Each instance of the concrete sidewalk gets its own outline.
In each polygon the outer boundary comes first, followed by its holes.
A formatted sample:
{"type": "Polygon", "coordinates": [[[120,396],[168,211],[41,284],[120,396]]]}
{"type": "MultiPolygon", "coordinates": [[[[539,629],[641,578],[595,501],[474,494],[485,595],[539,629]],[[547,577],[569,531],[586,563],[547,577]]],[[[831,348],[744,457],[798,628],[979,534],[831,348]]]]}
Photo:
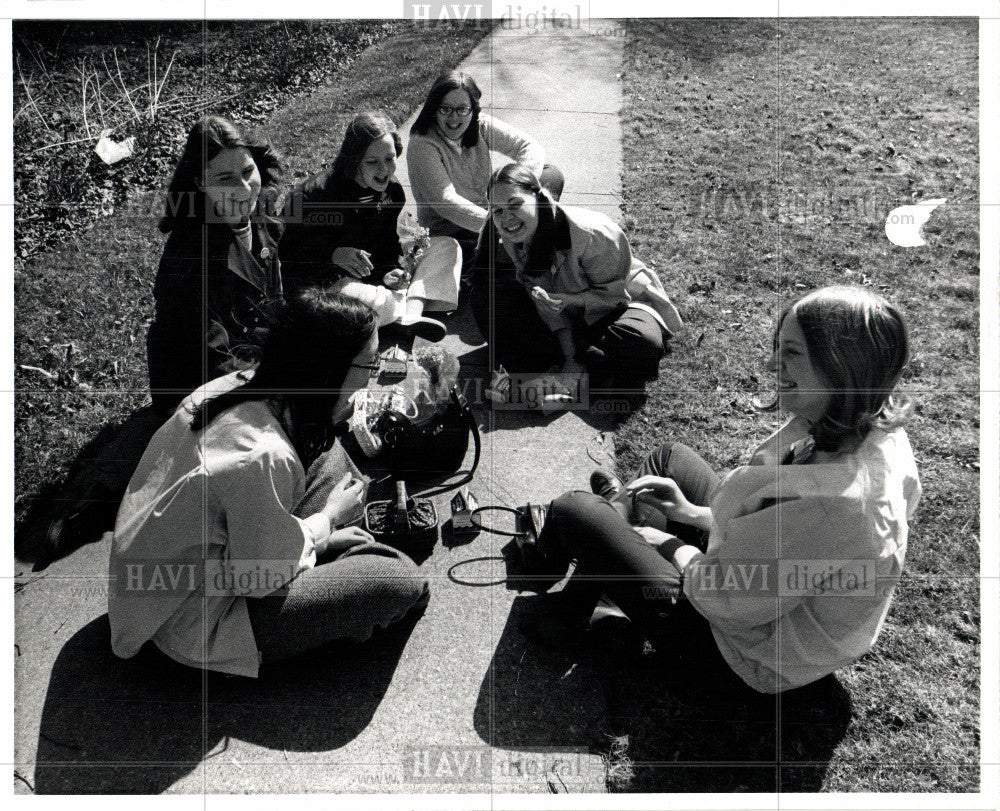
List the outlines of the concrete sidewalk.
{"type": "MultiPolygon", "coordinates": [[[[419,622],[362,645],[336,647],[331,653],[267,672],[257,681],[196,675],[157,664],[117,661],[108,648],[105,592],[109,537],[49,567],[36,581],[25,575],[16,603],[19,651],[16,663],[16,769],[40,793],[511,792],[603,792],[605,766],[597,751],[605,742],[608,709],[600,671],[611,664],[528,644],[516,627],[528,598],[505,589],[500,536],[483,534],[464,546],[438,545],[422,567],[431,581],[432,602],[419,622]]],[[[460,65],[483,87],[485,109],[535,136],[567,177],[564,201],[619,215],[621,164],[620,126],[622,38],[591,35],[585,22],[583,29],[496,30],[460,65]]],[[[571,411],[552,418],[526,412],[494,412],[481,406],[476,409],[483,428],[483,457],[473,488],[481,503],[512,505],[551,499],[567,489],[582,487],[599,460],[610,460],[601,439],[610,425],[571,411]]],[[[447,346],[459,356],[469,356],[482,343],[466,313],[458,315],[447,346]]],[[[481,361],[464,367],[476,387],[488,372],[481,361]]]]}

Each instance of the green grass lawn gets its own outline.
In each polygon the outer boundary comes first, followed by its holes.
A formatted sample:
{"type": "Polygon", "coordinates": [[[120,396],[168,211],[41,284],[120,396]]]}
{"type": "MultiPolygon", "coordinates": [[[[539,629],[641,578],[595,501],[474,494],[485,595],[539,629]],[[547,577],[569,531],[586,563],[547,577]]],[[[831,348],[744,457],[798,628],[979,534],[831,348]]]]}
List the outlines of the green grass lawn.
{"type": "MultiPolygon", "coordinates": [[[[15,268],[15,519],[23,519],[33,497],[46,485],[60,482],[76,455],[104,426],[117,424],[148,399],[145,347],[146,330],[152,315],[152,285],[165,238],[157,231],[160,191],[136,195],[112,217],[99,221],[87,231],[71,230],[58,248],[38,255],[15,268]]],[[[437,74],[456,65],[489,32],[486,26],[408,27],[368,48],[334,76],[331,84],[299,94],[261,127],[286,157],[289,180],[317,171],[335,156],[348,120],[359,111],[381,107],[400,123],[420,104],[437,74]]],[[[210,97],[221,91],[209,83],[204,94],[210,97]]],[[[169,169],[158,186],[164,190],[169,179],[169,169]]],[[[228,113],[224,107],[206,111],[228,113]]]]}
{"type": "Polygon", "coordinates": [[[836,675],[846,697],[837,731],[821,705],[785,713],[776,745],[774,722],[721,702],[705,708],[706,696],[677,696],[651,680],[645,713],[622,722],[610,761],[620,764],[611,787],[629,790],[764,790],[775,769],[755,768],[781,752],[781,785],[787,790],[976,791],[979,779],[979,369],[978,28],[976,20],[919,19],[811,20],[629,20],[624,73],[625,224],[637,256],[656,265],[689,326],[652,387],[647,405],[619,427],[618,464],[625,475],[658,443],[675,438],[690,444],[721,470],[743,462],[747,450],[778,424],[778,417],[754,412],[753,397],[774,391],[765,367],[773,318],[782,306],[810,289],[832,283],[870,284],[906,310],[915,355],[904,386],[916,405],[909,431],[925,490],[911,533],[906,570],[875,652],[836,675]],[[896,206],[934,197],[948,198],[924,227],[927,246],[897,248],[883,234],[886,213],[896,206]]]}

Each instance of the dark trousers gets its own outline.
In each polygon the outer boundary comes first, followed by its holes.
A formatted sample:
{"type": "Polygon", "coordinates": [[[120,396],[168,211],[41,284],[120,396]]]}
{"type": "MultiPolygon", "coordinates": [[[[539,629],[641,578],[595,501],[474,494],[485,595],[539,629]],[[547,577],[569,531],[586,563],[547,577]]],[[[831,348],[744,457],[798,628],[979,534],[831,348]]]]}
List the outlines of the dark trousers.
{"type": "MultiPolygon", "coordinates": [[[[247,600],[252,629],[263,662],[278,661],[315,648],[337,639],[366,640],[378,628],[385,628],[426,602],[429,594],[427,580],[408,557],[391,547],[378,543],[366,543],[331,552],[319,561],[316,567],[301,574],[280,594],[247,600]]],[[[321,509],[334,485],[348,471],[359,474],[338,441],[332,449],[317,459],[307,472],[307,492],[293,512],[299,517],[308,517],[321,509]]]]}
{"type": "Polygon", "coordinates": [[[590,374],[590,388],[637,387],[657,375],[659,363],[664,353],[663,331],[656,319],[646,310],[622,305],[591,325],[581,321],[574,326],[574,339],[577,350],[577,359],[582,362],[590,374]]]}
{"type": "MultiPolygon", "coordinates": [[[[573,491],[560,496],[552,503],[539,542],[576,560],[577,566],[566,588],[579,597],[581,612],[590,612],[604,593],[611,598],[632,620],[648,630],[655,630],[675,613],[681,594],[681,575],[671,561],[667,560],[634,529],[621,508],[592,493],[573,491]]],[[[691,502],[706,507],[718,487],[719,478],[707,463],[691,449],[679,443],[669,443],[653,452],[641,465],[636,476],[653,475],[673,478],[691,502]]],[[[639,525],[656,525],[703,549],[706,539],[704,533],[690,526],[668,523],[653,508],[645,508],[642,514],[631,518],[639,525]]]]}

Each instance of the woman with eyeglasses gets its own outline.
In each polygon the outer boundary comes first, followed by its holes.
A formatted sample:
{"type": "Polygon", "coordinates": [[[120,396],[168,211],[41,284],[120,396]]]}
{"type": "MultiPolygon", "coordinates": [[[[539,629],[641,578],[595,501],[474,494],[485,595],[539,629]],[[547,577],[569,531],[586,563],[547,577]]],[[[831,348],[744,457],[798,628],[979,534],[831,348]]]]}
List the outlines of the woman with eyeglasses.
{"type": "Polygon", "coordinates": [[[352,412],[351,395],[366,384],[378,360],[375,316],[368,306],[323,287],[303,288],[289,303],[277,302],[269,313],[271,325],[257,369],[216,378],[192,393],[153,437],[130,483],[117,517],[110,561],[109,615],[114,653],[129,659],[148,643],[184,665],[256,678],[260,665],[278,661],[338,639],[364,640],[427,601],[427,583],[410,560],[354,525],[364,499],[365,483],[337,440],[339,426],[352,412]]]}
{"type": "Polygon", "coordinates": [[[481,112],[480,101],[482,93],[473,78],[460,71],[440,75],[432,86],[421,111],[411,128],[407,156],[408,171],[420,223],[429,229],[430,235],[453,236],[463,248],[463,288],[468,289],[468,272],[479,234],[488,220],[487,184],[492,173],[491,151],[500,153],[528,167],[556,201],[562,195],[564,179],[560,169],[546,163],[544,149],[523,132],[481,112]]]}

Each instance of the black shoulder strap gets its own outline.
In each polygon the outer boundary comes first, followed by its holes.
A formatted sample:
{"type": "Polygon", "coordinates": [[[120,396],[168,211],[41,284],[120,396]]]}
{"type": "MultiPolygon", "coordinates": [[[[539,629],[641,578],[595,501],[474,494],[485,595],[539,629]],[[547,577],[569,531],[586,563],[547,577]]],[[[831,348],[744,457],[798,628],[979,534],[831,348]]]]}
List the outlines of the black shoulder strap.
{"type": "Polygon", "coordinates": [[[433,497],[465,485],[471,482],[478,468],[481,456],[481,437],[475,417],[466,399],[457,389],[453,388],[451,396],[453,401],[457,406],[467,425],[472,434],[474,445],[474,459],[471,467],[459,481],[446,483],[428,491],[419,493],[420,497],[427,498],[433,497]]]}

